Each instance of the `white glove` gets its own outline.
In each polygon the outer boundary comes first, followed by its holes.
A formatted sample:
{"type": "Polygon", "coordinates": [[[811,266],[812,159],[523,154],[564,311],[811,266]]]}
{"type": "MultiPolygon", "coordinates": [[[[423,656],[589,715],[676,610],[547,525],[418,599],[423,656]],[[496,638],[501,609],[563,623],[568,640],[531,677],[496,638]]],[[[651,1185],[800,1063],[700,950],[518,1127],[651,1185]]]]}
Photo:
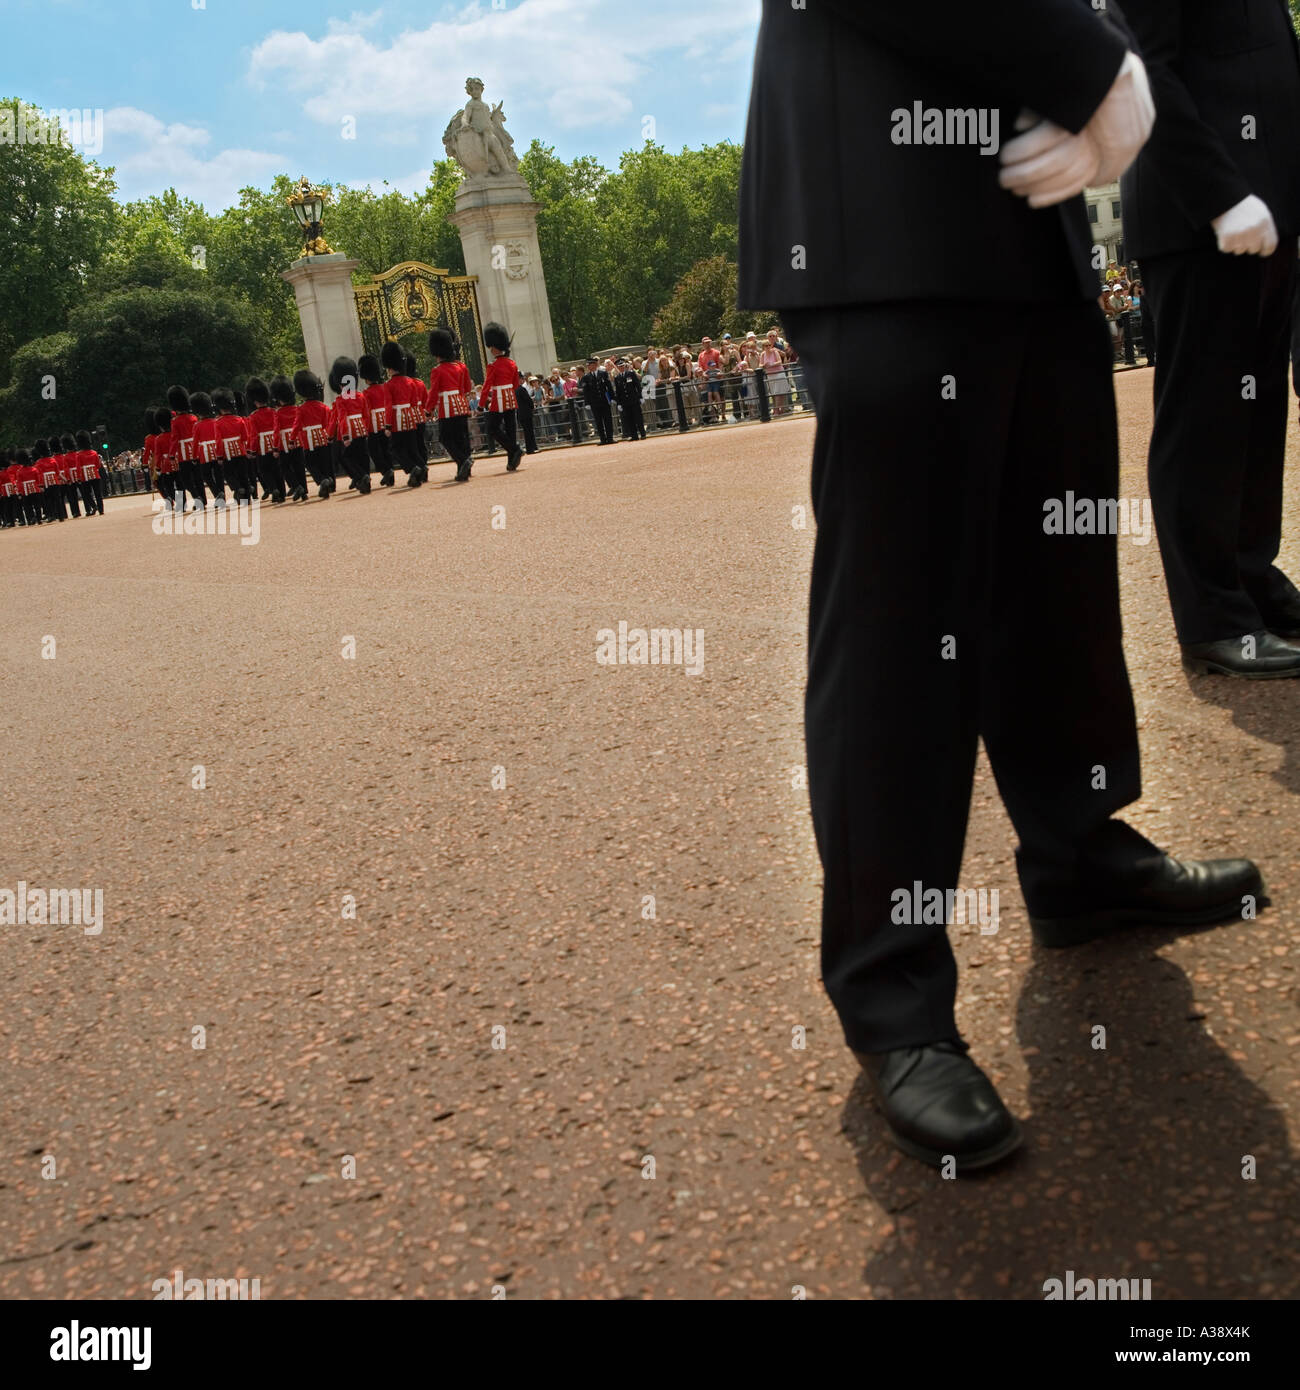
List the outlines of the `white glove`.
{"type": "MultiPolygon", "coordinates": [[[[1096,180],[1101,154],[1087,129],[1076,136],[1048,120],[1039,120],[1025,133],[1017,136],[1001,148],[999,156],[1002,167],[999,176],[1000,185],[1019,196],[1026,197],[1033,208],[1043,208],[1074,197],[1096,180]]],[[[1015,124],[1019,130],[1027,119],[1023,112],[1015,124]]]]}
{"type": "Polygon", "coordinates": [[[1211,222],[1217,236],[1219,250],[1226,254],[1251,254],[1269,257],[1277,250],[1279,238],[1275,222],[1267,205],[1255,195],[1250,195],[1211,222]]]}
{"type": "Polygon", "coordinates": [[[1096,175],[1098,183],[1116,182],[1132,163],[1149,137],[1156,118],[1156,110],[1146,69],[1140,57],[1129,51],[1109,91],[1084,130],[1092,135],[1100,154],[1100,164],[1096,175]]]}
{"type": "MultiPolygon", "coordinates": [[[[1001,186],[1027,199],[1032,207],[1041,209],[1078,195],[1087,187],[1117,180],[1132,162],[1150,134],[1156,116],[1145,65],[1137,55],[1128,51],[1107,95],[1084,129],[1075,136],[1050,121],[1041,120],[1000,150],[1001,186]]],[[[1024,130],[1033,118],[1024,111],[1016,121],[1016,130],[1024,130]]]]}

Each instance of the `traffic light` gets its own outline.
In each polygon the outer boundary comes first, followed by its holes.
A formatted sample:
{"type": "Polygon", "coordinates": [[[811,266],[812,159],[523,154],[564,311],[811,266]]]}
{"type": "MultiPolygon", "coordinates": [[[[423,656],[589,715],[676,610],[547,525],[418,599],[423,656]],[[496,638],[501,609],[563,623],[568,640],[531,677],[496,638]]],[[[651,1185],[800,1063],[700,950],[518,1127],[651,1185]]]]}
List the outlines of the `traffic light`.
{"type": "Polygon", "coordinates": [[[102,424],[97,426],[93,432],[93,440],[99,452],[107,459],[109,451],[109,446],[107,440],[107,430],[105,425],[102,424]]]}

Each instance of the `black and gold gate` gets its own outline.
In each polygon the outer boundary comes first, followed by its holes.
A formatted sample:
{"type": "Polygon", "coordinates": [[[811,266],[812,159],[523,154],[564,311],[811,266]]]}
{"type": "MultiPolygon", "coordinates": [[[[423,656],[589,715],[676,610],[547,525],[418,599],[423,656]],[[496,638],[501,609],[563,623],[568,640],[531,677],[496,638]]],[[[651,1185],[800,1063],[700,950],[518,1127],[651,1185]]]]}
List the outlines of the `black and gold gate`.
{"type": "Polygon", "coordinates": [[[475,383],[483,381],[481,329],[476,292],[476,276],[457,275],[416,262],[403,262],[353,288],[365,351],[379,356],[384,342],[418,335],[422,343],[417,355],[422,361],[427,357],[426,336],[435,327],[450,328],[462,342],[464,360],[475,383]]]}

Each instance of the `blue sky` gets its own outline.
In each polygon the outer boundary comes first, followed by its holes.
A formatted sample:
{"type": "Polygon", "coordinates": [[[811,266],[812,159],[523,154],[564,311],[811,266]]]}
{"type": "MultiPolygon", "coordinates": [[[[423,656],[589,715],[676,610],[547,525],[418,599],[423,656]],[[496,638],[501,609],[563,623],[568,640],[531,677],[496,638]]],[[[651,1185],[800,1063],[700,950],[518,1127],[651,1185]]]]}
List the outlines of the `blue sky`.
{"type": "Polygon", "coordinates": [[[656,140],[671,150],[742,137],[760,0],[650,0],[478,0],[474,3],[392,0],[370,9],[324,0],[306,4],[248,0],[4,0],[6,40],[0,62],[0,95],[21,97],[44,108],[104,111],[104,145],[98,161],[118,168],[119,198],[137,198],[172,187],[217,212],[247,183],[265,188],[274,173],[413,191],[424,185],[450,115],[463,103],[466,76],[483,77],[488,102],[501,101],[519,151],[537,136],[566,158],[590,152],[613,168],[621,152],[642,142],[648,117],[656,140]]]}

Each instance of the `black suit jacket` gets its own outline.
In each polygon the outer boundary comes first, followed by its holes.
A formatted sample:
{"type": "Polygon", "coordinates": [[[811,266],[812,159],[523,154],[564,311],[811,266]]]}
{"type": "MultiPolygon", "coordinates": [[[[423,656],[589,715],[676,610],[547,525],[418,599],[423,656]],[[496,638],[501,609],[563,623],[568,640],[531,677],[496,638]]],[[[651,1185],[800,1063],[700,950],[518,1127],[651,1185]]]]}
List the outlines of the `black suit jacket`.
{"type": "Polygon", "coordinates": [[[579,385],[581,394],[588,405],[608,404],[613,394],[613,390],[608,373],[602,367],[593,372],[587,372],[580,378],[579,385]]]}
{"type": "Polygon", "coordinates": [[[1122,182],[1126,250],[1135,258],[1216,245],[1210,222],[1253,192],[1269,206],[1282,236],[1300,234],[1300,58],[1286,0],[1123,0],[1124,13],[1148,68],[1157,105],[1157,122],[1148,143],[1122,182]]]}
{"type": "Polygon", "coordinates": [[[916,108],[997,111],[1000,144],[1012,139],[1017,114],[1025,107],[1077,133],[1107,94],[1128,48],[1127,40],[1085,0],[1004,0],[992,7],[969,0],[810,0],[798,10],[787,0],[765,0],[754,70],[741,184],[739,304],[748,308],[780,308],[903,300],[1038,300],[1097,296],[1099,282],[1083,198],[1039,212],[998,186],[999,159],[974,144],[896,144],[900,117],[916,108]]]}

